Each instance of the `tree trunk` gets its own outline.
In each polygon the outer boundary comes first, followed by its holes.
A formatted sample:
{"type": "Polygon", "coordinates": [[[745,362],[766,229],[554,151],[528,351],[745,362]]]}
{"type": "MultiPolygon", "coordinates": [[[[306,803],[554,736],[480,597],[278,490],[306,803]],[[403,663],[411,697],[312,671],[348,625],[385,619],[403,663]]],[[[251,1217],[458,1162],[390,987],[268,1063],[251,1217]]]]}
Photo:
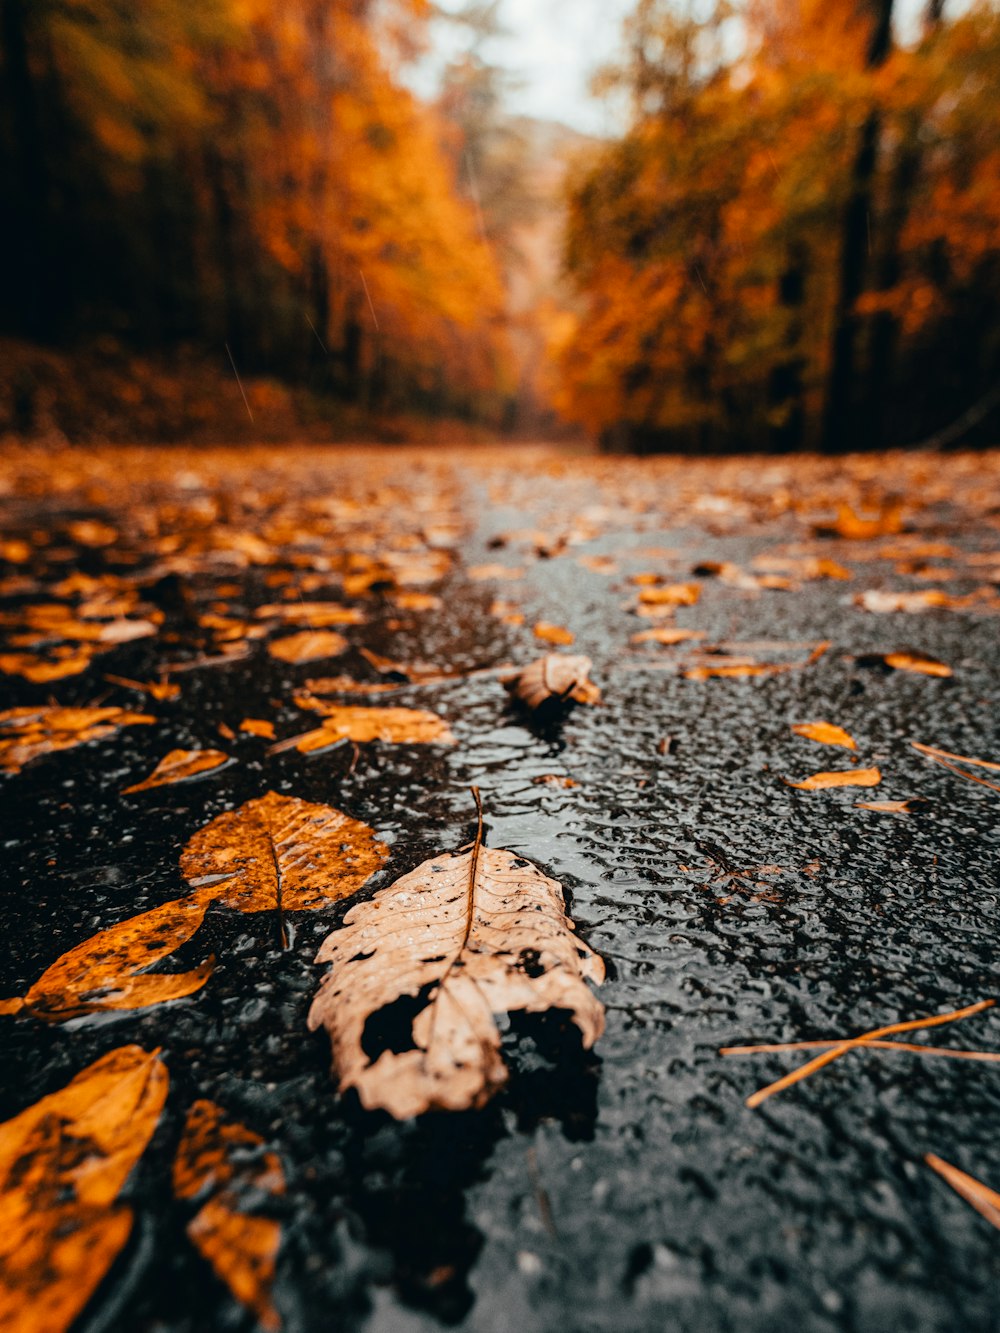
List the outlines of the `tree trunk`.
{"type": "MultiPolygon", "coordinates": [[[[827,384],[822,435],[822,449],[828,453],[842,452],[850,445],[853,420],[852,402],[856,365],[857,318],[855,306],[864,288],[867,267],[872,191],[882,119],[874,108],[865,118],[851,172],[851,188],[844,220],[838,295],[835,311],[829,375],[827,384]]],[[[893,0],[873,0],[875,10],[866,60],[867,69],[876,68],[885,61],[891,46],[891,23],[893,0]]]]}
{"type": "Polygon", "coordinates": [[[55,306],[48,262],[48,184],[36,91],[30,65],[26,15],[31,5],[24,0],[0,0],[0,36],[4,53],[5,92],[15,153],[19,197],[8,201],[10,237],[7,259],[5,304],[9,304],[11,321],[23,332],[37,339],[51,334],[55,306]]]}

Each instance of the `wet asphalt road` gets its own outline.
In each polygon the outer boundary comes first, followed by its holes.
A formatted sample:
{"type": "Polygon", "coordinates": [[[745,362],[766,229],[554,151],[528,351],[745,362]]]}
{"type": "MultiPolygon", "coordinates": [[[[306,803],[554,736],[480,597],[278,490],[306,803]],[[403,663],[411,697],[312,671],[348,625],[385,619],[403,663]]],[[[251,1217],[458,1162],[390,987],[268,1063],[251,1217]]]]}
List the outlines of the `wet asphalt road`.
{"type": "MultiPolygon", "coordinates": [[[[391,658],[462,668],[529,660],[544,650],[529,628],[538,619],[570,628],[605,701],[543,728],[511,711],[498,681],[486,676],[403,690],[390,701],[439,711],[459,739],[454,749],[376,744],[273,756],[251,735],[225,746],[240,762],[198,782],[122,797],[170,747],[220,746],[218,724],[272,718],[281,737],[314,724],[290,700],[306,676],[365,669],[361,658],[289,668],[254,643],[244,662],[183,672],[180,702],[146,705],[161,721],[40,760],[2,781],[4,938],[1,996],[21,994],[60,953],[113,922],[178,896],[180,847],[212,817],[270,789],[337,806],[374,827],[393,855],[366,893],[472,836],[471,784],[482,789],[490,844],[523,854],[566,885],[579,931],[609,962],[607,1034],[586,1056],[555,1025],[514,1021],[504,1040],[513,1083],[487,1110],[398,1125],[335,1097],[325,1036],[305,1031],[317,946],[340,917],[337,909],[295,916],[290,949],[279,950],[266,917],[212,910],[203,933],[176,955],[178,968],[218,956],[211,983],[187,1001],[56,1025],[1,1017],[2,1116],[13,1115],[118,1044],[162,1045],[172,1087],[156,1136],[125,1191],[138,1216],[134,1235],[78,1327],[169,1333],[256,1327],[183,1237],[191,1209],[170,1196],[170,1164],[188,1106],[208,1096],[265,1138],[284,1164],[288,1192],[270,1207],[284,1229],[274,1298],[287,1330],[568,1330],[977,1333],[1000,1329],[1000,1235],[923,1164],[931,1151],[1000,1190],[1000,1065],[856,1052],[751,1112],[743,1098],[795,1065],[787,1054],[721,1059],[720,1045],[844,1036],[997,995],[999,796],[921,759],[909,740],[1000,760],[998,618],[970,610],[874,615],[851,603],[861,589],[981,586],[958,557],[932,557],[958,578],[928,585],[878,548],[939,542],[965,554],[997,550],[997,456],[928,462],[923,473],[865,462],[850,477],[855,494],[922,489],[900,535],[869,543],[816,540],[808,513],[832,508],[839,473],[810,464],[678,465],[511,450],[420,455],[320,451],[248,481],[245,455],[201,469],[191,453],[145,473],[134,455],[54,492],[39,456],[9,464],[3,535],[45,532],[64,545],[66,516],[97,518],[118,530],[114,544],[67,556],[61,568],[137,570],[157,562],[136,519],[135,500],[153,495],[165,530],[189,521],[162,509],[226,493],[226,522],[251,531],[267,506],[335,500],[324,512],[328,545],[351,497],[354,537],[369,511],[387,532],[415,533],[437,505],[458,523],[451,570],[423,588],[441,597],[441,609],[406,615],[377,589],[356,601],[371,617],[347,637],[391,658]],[[701,599],[667,623],[706,631],[705,644],[756,641],[760,661],[775,660],[775,644],[833,644],[814,666],[764,678],[688,680],[675,667],[695,646],[633,648],[637,572],[684,580],[704,561],[736,561],[805,544],[844,563],[853,580],[807,581],[790,590],[749,590],[701,575],[701,599]],[[791,734],[790,723],[821,719],[843,725],[885,777],[878,789],[801,793],[781,783],[850,759],[791,734]],[[954,667],[950,680],[889,671],[864,655],[917,647],[954,667]],[[857,799],[923,798],[907,817],[858,810],[857,799]],[[497,562],[525,570],[518,580],[469,578],[468,567],[497,562]],[[523,626],[490,613],[496,597],[518,604],[523,626]],[[614,560],[604,573],[580,564],[580,555],[614,560]],[[534,781],[548,774],[574,779],[572,788],[534,781]],[[773,502],[783,486],[805,506],[773,502]]],[[[116,649],[83,675],[42,687],[7,677],[3,704],[90,702],[107,694],[103,671],[148,681],[179,649],[148,639],[116,649]]],[[[231,561],[185,579],[208,602],[212,580],[241,585],[229,604],[248,609],[275,596],[264,581],[275,566],[231,561]]],[[[996,1010],[917,1040],[1000,1051],[996,1010]]],[[[277,568],[311,569],[282,553],[277,568]]]]}

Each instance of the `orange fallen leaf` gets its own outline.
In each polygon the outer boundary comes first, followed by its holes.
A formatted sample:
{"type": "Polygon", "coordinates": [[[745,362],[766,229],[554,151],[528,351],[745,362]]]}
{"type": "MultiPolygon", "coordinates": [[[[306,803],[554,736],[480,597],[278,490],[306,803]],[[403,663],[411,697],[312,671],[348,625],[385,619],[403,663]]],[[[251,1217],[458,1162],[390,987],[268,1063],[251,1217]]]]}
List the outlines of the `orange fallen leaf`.
{"type": "Polygon", "coordinates": [[[561,626],[547,622],[539,621],[534,625],[533,630],[535,637],[543,641],[557,645],[568,645],[574,642],[575,636],[568,630],[561,626]]]}
{"type": "Polygon", "coordinates": [[[847,748],[853,751],[857,748],[854,738],[842,728],[833,724],[822,722],[793,724],[791,728],[793,733],[819,743],[847,748]]]}
{"type": "Polygon", "coordinates": [[[396,744],[455,744],[455,739],[444,719],[429,710],[387,707],[368,707],[326,704],[315,699],[310,705],[325,715],[320,727],[282,741],[271,747],[270,753],[280,753],[292,748],[306,754],[327,748],[344,740],[362,743],[376,740],[396,744]]]}
{"type": "Polygon", "coordinates": [[[82,708],[64,708],[56,706],[13,708],[0,713],[0,770],[16,773],[33,760],[47,754],[74,747],[85,742],[109,737],[123,726],[154,723],[157,719],[150,715],[135,713],[116,707],[82,708]]]}
{"type": "Polygon", "coordinates": [[[523,568],[505,566],[498,563],[487,563],[466,568],[466,573],[469,578],[476,581],[499,580],[520,580],[524,574],[523,568]]]}
{"type": "Polygon", "coordinates": [[[930,609],[948,607],[951,600],[944,592],[934,589],[900,592],[868,590],[857,595],[854,599],[855,604],[870,612],[878,614],[886,614],[898,612],[917,613],[930,609]]]}
{"type": "Polygon", "coordinates": [[[261,1151],[265,1140],[241,1124],[227,1119],[222,1108],[207,1100],[198,1100],[189,1111],[173,1167],[173,1190],[178,1199],[205,1198],[186,1230],[192,1242],[239,1302],[251,1309],[264,1329],[278,1329],[281,1322],[270,1298],[281,1237],[281,1227],[277,1220],[255,1214],[261,1195],[283,1195],[285,1188],[284,1174],[276,1154],[261,1151]]]}
{"type": "Polygon", "coordinates": [[[315,701],[308,703],[301,702],[310,695],[339,694],[355,694],[370,695],[397,692],[404,682],[375,682],[357,681],[346,675],[329,677],[311,678],[305,682],[305,692],[298,692],[294,697],[296,706],[310,708],[315,707],[315,701]]]}
{"type": "Polygon", "coordinates": [[[268,653],[274,658],[292,664],[307,663],[329,657],[337,656],[347,651],[349,646],[347,640],[341,635],[331,630],[307,630],[271,641],[268,645],[268,653]]]}
{"type": "Polygon", "coordinates": [[[907,814],[911,812],[913,801],[918,798],[910,798],[902,800],[890,800],[878,802],[855,802],[855,808],[865,809],[875,812],[901,814],[907,814]]]}
{"type": "Polygon", "coordinates": [[[43,1021],[60,1022],[92,1012],[139,1009],[181,998],[200,990],[211,975],[215,961],[211,958],[192,971],[176,973],[151,972],[147,970],[194,936],[202,922],[211,897],[193,894],[139,914],[103,930],[60,956],[30,988],[23,998],[0,1001],[0,1013],[15,1014],[24,1011],[43,1021]]]}
{"type": "Polygon", "coordinates": [[[352,895],[377,871],[388,857],[388,850],[369,826],[332,807],[270,792],[212,820],[189,840],[180,859],[180,871],[203,902],[211,901],[242,912],[313,910],[352,895]]]}
{"type": "Polygon", "coordinates": [[[954,675],[951,667],[937,660],[922,654],[907,652],[894,652],[883,655],[883,659],[886,664],[893,669],[936,677],[946,678],[954,675]]]}
{"type": "Polygon", "coordinates": [[[231,763],[231,758],[223,752],[211,749],[201,750],[189,750],[177,749],[169,752],[146,779],[123,789],[123,794],[130,794],[203,776],[231,763]]]}
{"type": "Polygon", "coordinates": [[[559,787],[569,789],[575,788],[579,786],[578,782],[568,776],[548,773],[539,775],[532,779],[533,785],[544,785],[552,787],[559,787]]]}
{"type": "Polygon", "coordinates": [[[822,790],[830,788],[851,786],[870,787],[877,785],[881,782],[882,776],[879,768],[873,767],[866,769],[857,769],[842,771],[825,771],[814,774],[801,781],[792,781],[782,778],[783,782],[788,786],[807,791],[822,790]]]}
{"type": "Polygon", "coordinates": [[[303,624],[312,629],[323,629],[335,625],[358,625],[366,622],[365,613],[359,609],[328,602],[299,602],[265,604],[258,607],[253,613],[256,619],[278,619],[287,624],[303,624]]]}
{"type": "Polygon", "coordinates": [[[391,597],[392,602],[398,609],[408,611],[421,612],[441,609],[442,603],[441,598],[435,595],[416,591],[399,591],[391,597]]]}
{"type": "Polygon", "coordinates": [[[7,675],[18,675],[33,683],[43,684],[67,678],[81,673],[91,664],[93,651],[82,649],[61,657],[47,657],[25,652],[0,654],[0,672],[7,675]]]}
{"type": "Polygon", "coordinates": [[[669,646],[688,641],[706,638],[706,632],[702,630],[686,629],[666,626],[645,630],[631,636],[630,642],[636,644],[651,642],[669,646]]]}
{"type": "Polygon", "coordinates": [[[696,583],[677,583],[668,585],[642,588],[639,593],[639,604],[646,606],[670,606],[693,605],[700,599],[701,587],[696,583]]]}
{"type": "Polygon", "coordinates": [[[1000,1229],[1000,1194],[976,1179],[933,1154],[926,1154],[924,1160],[934,1170],[969,1204],[996,1228],[1000,1229]]]}
{"type": "Polygon", "coordinates": [[[239,727],[241,732],[264,738],[274,740],[274,723],[267,720],[251,718],[244,718],[239,727]]]}
{"type": "Polygon", "coordinates": [[[106,673],[103,679],[108,682],[146,694],[158,701],[171,701],[176,699],[180,696],[181,690],[179,685],[162,680],[158,682],[142,682],[106,673]]]}
{"type": "Polygon", "coordinates": [[[115,1201],[156,1128],[167,1092],[168,1074],[157,1053],[126,1045],[98,1059],[66,1085],[0,1126],[0,1327],[19,1333],[63,1333],[80,1314],[128,1239],[133,1219],[131,1207],[115,1201]]]}

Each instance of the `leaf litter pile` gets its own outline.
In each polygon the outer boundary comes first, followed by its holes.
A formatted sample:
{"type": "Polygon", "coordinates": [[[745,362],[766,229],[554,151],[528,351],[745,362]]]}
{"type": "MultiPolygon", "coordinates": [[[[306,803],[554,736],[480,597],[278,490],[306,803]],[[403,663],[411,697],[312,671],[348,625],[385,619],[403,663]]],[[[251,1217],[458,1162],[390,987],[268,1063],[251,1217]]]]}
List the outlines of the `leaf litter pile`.
{"type": "Polygon", "coordinates": [[[438,1322],[553,1328],[577,1307],[581,1329],[758,1326],[770,1319],[875,1328],[890,1307],[913,1328],[990,1328],[1000,1279],[1000,1029],[996,1009],[1000,514],[997,454],[740,461],[612,460],[546,451],[21,451],[7,455],[0,490],[0,760],[7,871],[1,1026],[6,1074],[0,1130],[0,1328],[250,1328],[389,1327],[402,1305],[438,1322]]]}

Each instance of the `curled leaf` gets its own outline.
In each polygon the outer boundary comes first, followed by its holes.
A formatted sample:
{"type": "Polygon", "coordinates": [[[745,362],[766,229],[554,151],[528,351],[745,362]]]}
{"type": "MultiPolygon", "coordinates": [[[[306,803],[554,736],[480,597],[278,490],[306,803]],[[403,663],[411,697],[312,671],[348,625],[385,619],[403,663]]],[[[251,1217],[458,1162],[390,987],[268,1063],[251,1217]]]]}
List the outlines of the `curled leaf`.
{"type": "Polygon", "coordinates": [[[282,1195],[285,1187],[284,1174],[276,1154],[262,1151],[264,1139],[243,1125],[228,1119],[221,1107],[207,1100],[198,1100],[189,1111],[173,1167],[173,1193],[182,1200],[208,1195],[186,1229],[189,1238],[238,1301],[252,1310],[264,1329],[277,1329],[281,1323],[270,1299],[281,1237],[280,1223],[255,1212],[260,1194],[282,1195]]]}
{"type": "Polygon", "coordinates": [[[216,818],[190,839],[181,856],[180,870],[193,888],[211,891],[198,897],[244,912],[312,910],[352,895],[388,858],[388,849],[376,839],[372,828],[332,807],[270,792],[216,818]]]}
{"type": "Polygon", "coordinates": [[[365,1108],[382,1108],[401,1120],[435,1108],[455,1110],[482,1106],[508,1080],[495,1015],[516,1010],[567,1010],[589,1048],[603,1031],[603,1008],[584,981],[602,982],[604,963],[576,935],[566,912],[561,886],[512,851],[483,849],[478,838],[472,851],[442,855],[427,861],[348,913],[343,926],[327,937],[316,958],[334,966],[319,988],[309,1015],[310,1028],[325,1027],[330,1036],[340,1091],[355,1087],[365,1108]],[[379,1038],[396,1024],[403,1024],[403,1038],[379,1038]]]}
{"type": "Polygon", "coordinates": [[[854,738],[841,727],[825,722],[793,724],[791,728],[793,733],[819,743],[847,748],[853,751],[857,748],[854,738]]]}
{"type": "Polygon", "coordinates": [[[133,1211],[115,1200],[156,1128],[167,1092],[168,1073],[156,1054],[134,1046],[123,1046],[94,1062],[62,1089],[47,1096],[0,1127],[0,1328],[27,1333],[63,1333],[80,1314],[130,1235],[133,1211]]]}
{"type": "Polygon", "coordinates": [[[503,680],[504,688],[533,711],[543,706],[571,702],[594,705],[601,699],[600,690],[589,678],[591,659],[583,655],[549,654],[503,680]]]}
{"type": "Polygon", "coordinates": [[[124,795],[203,776],[231,763],[230,757],[223,752],[215,750],[178,750],[169,751],[145,780],[122,789],[124,795]]]}
{"type": "Polygon", "coordinates": [[[863,769],[855,769],[843,771],[829,771],[819,772],[801,781],[782,780],[787,785],[798,789],[810,791],[849,786],[870,787],[877,785],[882,781],[882,775],[877,767],[863,769]]]}

